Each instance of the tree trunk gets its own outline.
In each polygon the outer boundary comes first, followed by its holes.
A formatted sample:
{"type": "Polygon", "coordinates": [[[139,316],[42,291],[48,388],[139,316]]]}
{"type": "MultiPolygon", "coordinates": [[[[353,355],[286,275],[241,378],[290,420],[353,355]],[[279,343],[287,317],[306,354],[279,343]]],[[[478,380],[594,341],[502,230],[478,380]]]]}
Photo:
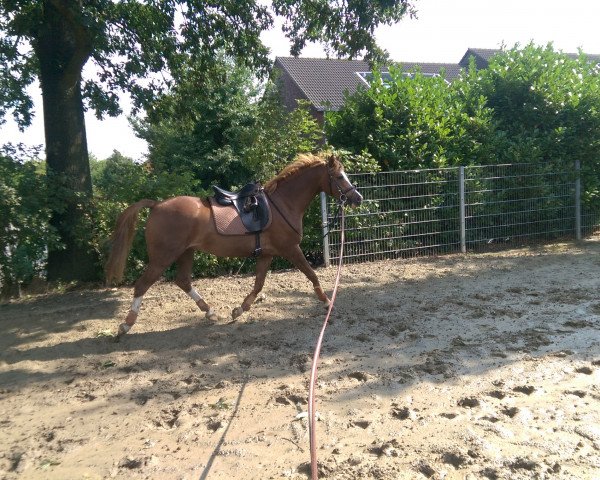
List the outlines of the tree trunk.
{"type": "Polygon", "coordinates": [[[78,8],[78,2],[71,0],[45,0],[44,5],[44,21],[38,32],[35,46],[40,65],[40,74],[43,102],[44,120],[49,189],[52,214],[50,223],[58,232],[63,249],[50,249],[48,259],[48,280],[72,281],[76,280],[87,281],[97,279],[96,257],[89,245],[89,203],[92,191],[81,88],[81,72],[91,52],[89,36],[78,8]]]}
{"type": "Polygon", "coordinates": [[[21,286],[19,281],[14,282],[10,280],[4,279],[4,283],[0,287],[0,301],[21,298],[21,286]]]}

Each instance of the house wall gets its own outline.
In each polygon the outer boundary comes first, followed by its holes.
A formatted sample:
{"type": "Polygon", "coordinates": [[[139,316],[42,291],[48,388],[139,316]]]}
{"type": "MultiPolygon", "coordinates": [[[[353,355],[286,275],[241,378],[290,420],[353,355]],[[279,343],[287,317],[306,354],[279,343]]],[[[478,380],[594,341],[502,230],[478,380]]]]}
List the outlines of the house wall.
{"type": "Polygon", "coordinates": [[[321,127],[322,126],[324,125],[324,113],[325,112],[321,111],[316,110],[313,106],[313,108],[311,108],[311,113],[321,127]]]}
{"type": "Polygon", "coordinates": [[[281,69],[280,70],[280,74],[278,80],[277,80],[280,85],[280,91],[283,103],[290,112],[296,108],[297,108],[297,100],[307,100],[306,96],[296,84],[288,73],[281,69]]]}
{"type": "MultiPolygon", "coordinates": [[[[297,101],[300,100],[308,100],[308,98],[298,86],[289,74],[284,70],[280,68],[277,80],[279,84],[279,89],[282,99],[282,101],[287,110],[291,112],[298,106],[297,101]]],[[[312,104],[310,107],[310,113],[321,126],[323,126],[324,120],[324,112],[317,110],[312,104]]]]}

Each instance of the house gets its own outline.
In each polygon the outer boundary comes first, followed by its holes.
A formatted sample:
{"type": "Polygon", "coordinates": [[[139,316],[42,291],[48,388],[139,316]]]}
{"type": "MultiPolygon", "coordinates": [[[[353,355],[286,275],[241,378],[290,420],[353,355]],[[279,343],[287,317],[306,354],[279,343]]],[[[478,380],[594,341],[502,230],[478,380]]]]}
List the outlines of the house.
{"type": "MultiPolygon", "coordinates": [[[[273,66],[279,73],[280,88],[284,105],[290,111],[296,108],[298,100],[305,100],[310,103],[313,116],[322,124],[324,120],[324,112],[329,110],[336,111],[342,107],[346,91],[351,94],[361,85],[367,86],[371,68],[368,62],[360,60],[326,59],[321,58],[277,57],[273,66]]],[[[459,62],[455,64],[449,63],[422,63],[408,62],[400,64],[404,71],[408,73],[418,69],[425,75],[436,76],[443,70],[446,81],[450,83],[459,76],[461,71],[468,67],[470,59],[473,56],[477,69],[487,68],[492,57],[503,50],[496,49],[468,48],[459,62]]],[[[588,55],[589,60],[600,64],[600,55],[588,55]]],[[[575,59],[579,54],[566,54],[575,59]]],[[[382,73],[388,72],[384,66],[382,73]]]]}
{"type": "MultiPolygon", "coordinates": [[[[470,57],[474,57],[475,63],[477,69],[484,69],[488,67],[491,57],[501,52],[503,50],[497,49],[468,48],[465,54],[459,62],[460,68],[465,68],[469,66],[470,57]]],[[[600,64],[600,54],[585,54],[588,60],[593,63],[600,64]]],[[[579,53],[564,53],[569,57],[575,59],[579,57],[579,53]]]]}
{"type": "Polygon", "coordinates": [[[473,57],[475,62],[476,69],[484,69],[488,67],[490,59],[495,55],[503,51],[499,49],[490,49],[472,48],[468,48],[458,64],[462,68],[460,69],[469,67],[470,58],[473,57]]]}
{"type": "MultiPolygon", "coordinates": [[[[357,60],[288,57],[277,57],[273,67],[279,71],[279,80],[283,103],[290,110],[296,109],[298,100],[306,100],[310,103],[313,116],[322,124],[325,111],[329,110],[338,111],[343,104],[345,92],[354,93],[360,85],[367,86],[369,77],[372,69],[367,61],[357,60]]],[[[458,77],[462,68],[459,64],[435,63],[410,63],[402,63],[402,68],[408,73],[417,68],[425,75],[439,75],[441,70],[445,71],[445,78],[449,82],[458,77]]],[[[381,72],[388,72],[384,67],[381,72]]]]}

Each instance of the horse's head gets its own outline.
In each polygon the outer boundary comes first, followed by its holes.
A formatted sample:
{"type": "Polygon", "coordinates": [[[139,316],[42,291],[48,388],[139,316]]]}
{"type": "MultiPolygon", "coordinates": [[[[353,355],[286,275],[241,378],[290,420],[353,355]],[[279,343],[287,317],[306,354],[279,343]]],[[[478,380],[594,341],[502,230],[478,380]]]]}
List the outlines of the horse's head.
{"type": "Polygon", "coordinates": [[[346,202],[353,206],[357,206],[361,204],[363,199],[362,195],[358,192],[357,188],[353,185],[348,178],[338,157],[332,154],[328,157],[327,165],[329,177],[329,182],[330,194],[342,202],[346,202]]]}

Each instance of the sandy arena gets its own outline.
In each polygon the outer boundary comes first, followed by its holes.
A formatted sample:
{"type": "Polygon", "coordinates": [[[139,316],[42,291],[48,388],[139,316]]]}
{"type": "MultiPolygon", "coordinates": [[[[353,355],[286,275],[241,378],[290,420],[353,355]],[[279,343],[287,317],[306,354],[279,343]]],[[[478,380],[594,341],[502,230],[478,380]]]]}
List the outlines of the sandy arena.
{"type": "MultiPolygon", "coordinates": [[[[593,240],[482,254],[458,255],[426,259],[387,261],[345,266],[333,321],[327,328],[319,369],[317,392],[319,478],[396,480],[413,479],[600,479],[600,241],[593,240]]],[[[119,344],[110,338],[130,307],[131,288],[90,290],[37,296],[0,306],[0,479],[197,479],[305,479],[309,477],[309,445],[306,412],[311,357],[325,313],[304,276],[296,270],[268,274],[263,300],[233,324],[227,316],[251,288],[253,276],[195,280],[195,285],[222,317],[216,324],[205,320],[190,299],[172,283],[157,283],[146,295],[137,324],[119,344]]],[[[332,268],[317,271],[326,290],[331,290],[336,270],[332,268]]]]}

